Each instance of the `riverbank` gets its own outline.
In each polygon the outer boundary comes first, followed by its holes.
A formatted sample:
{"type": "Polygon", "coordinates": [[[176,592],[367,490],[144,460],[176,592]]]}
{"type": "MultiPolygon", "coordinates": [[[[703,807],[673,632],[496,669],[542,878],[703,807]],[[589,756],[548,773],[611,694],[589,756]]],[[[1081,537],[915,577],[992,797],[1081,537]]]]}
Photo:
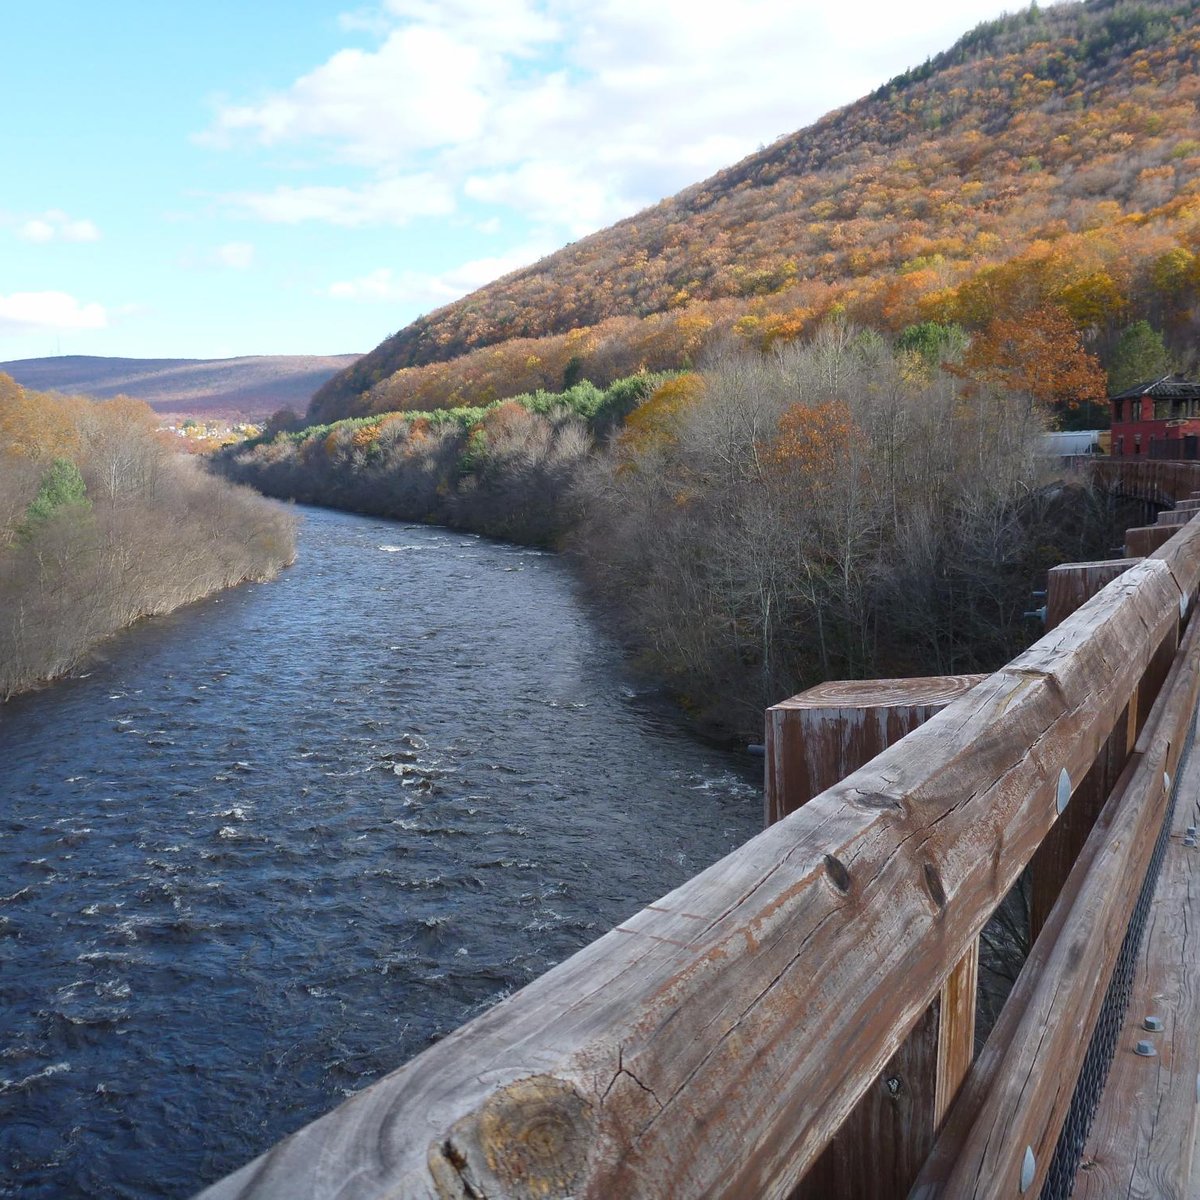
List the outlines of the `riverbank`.
{"type": "Polygon", "coordinates": [[[156,505],[141,528],[130,529],[128,512],[119,520],[102,511],[82,526],[55,530],[50,548],[46,538],[0,553],[0,663],[0,702],[82,669],[108,638],[142,620],[164,615],[242,583],[269,581],[295,560],[292,516],[241,488],[219,497],[219,526],[213,530],[214,489],[199,483],[156,505]]]}
{"type": "Polygon", "coordinates": [[[275,496],[480,532],[519,542],[568,548],[597,611],[616,628],[639,669],[675,695],[704,734],[758,741],[764,707],[824,679],[979,673],[1005,663],[1038,632],[1024,615],[1049,566],[1103,556],[1114,536],[1105,498],[1060,477],[1036,451],[1046,415],[1026,397],[968,384],[958,375],[871,334],[833,325],[772,357],[728,356],[699,371],[666,379],[602,430],[562,397],[546,396],[439,414],[401,413],[342,421],[223,451],[214,464],[225,475],[275,496]]]}
{"type": "Polygon", "coordinates": [[[561,393],[537,392],[492,405],[351,419],[293,430],[222,448],[210,457],[211,466],[219,475],[277,498],[483,534],[519,544],[557,548],[582,515],[578,487],[582,471],[633,410],[673,376],[642,373],[600,389],[585,381],[561,393]]]}
{"type": "Polygon", "coordinates": [[[158,616],[245,581],[270,579],[295,559],[294,518],[283,508],[199,469],[194,460],[176,455],[157,435],[155,418],[145,406],[125,399],[101,403],[18,391],[6,399],[5,420],[0,429],[0,702],[78,669],[104,639],[146,617],[158,616]]]}

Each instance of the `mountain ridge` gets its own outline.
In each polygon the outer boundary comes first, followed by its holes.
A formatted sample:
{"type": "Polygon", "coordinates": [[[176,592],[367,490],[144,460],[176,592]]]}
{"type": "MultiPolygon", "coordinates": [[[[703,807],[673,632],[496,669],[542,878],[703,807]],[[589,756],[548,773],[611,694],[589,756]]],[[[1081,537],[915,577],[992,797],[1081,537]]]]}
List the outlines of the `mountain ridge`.
{"type": "Polygon", "coordinates": [[[316,388],[357,359],[357,355],[310,356],[306,355],[240,356],[223,359],[164,358],[144,359],[113,356],[68,355],[0,362],[0,370],[18,383],[35,390],[85,394],[102,400],[122,393],[144,401],[161,414],[204,415],[232,418],[261,418],[286,407],[303,410],[316,388]]]}
{"type": "MultiPolygon", "coordinates": [[[[1193,230],[1195,215],[1165,212],[1164,204],[1195,197],[1200,174],[1200,124],[1196,112],[1200,20],[1193,6],[1164,1],[1094,0],[1014,13],[977,27],[944,52],[863,97],[642,211],[412,322],[321,388],[309,409],[313,420],[483,400],[571,383],[571,370],[602,383],[631,370],[679,367],[699,350],[729,334],[760,344],[789,337],[837,304],[863,323],[895,330],[924,318],[972,321],[980,314],[956,312],[954,292],[983,270],[1000,266],[1039,243],[1076,239],[1064,276],[1069,284],[1096,273],[1092,258],[1110,275],[1123,269],[1089,232],[1117,230],[1126,219],[1193,230]]],[[[1121,301],[1094,326],[1100,343],[1114,341],[1121,309],[1140,312],[1151,266],[1144,236],[1126,278],[1115,279],[1121,301]]],[[[1193,332],[1190,319],[1173,333],[1193,332]]]]}

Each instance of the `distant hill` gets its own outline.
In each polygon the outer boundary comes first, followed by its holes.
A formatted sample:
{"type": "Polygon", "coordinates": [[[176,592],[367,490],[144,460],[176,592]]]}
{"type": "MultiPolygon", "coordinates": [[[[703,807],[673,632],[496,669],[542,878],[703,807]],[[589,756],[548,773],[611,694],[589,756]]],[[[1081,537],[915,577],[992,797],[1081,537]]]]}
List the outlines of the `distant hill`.
{"type": "Polygon", "coordinates": [[[946,51],[867,96],[643,212],[575,243],[410,324],[323,386],[309,410],[313,419],[480,402],[588,377],[598,384],[637,370],[679,367],[709,346],[731,340],[761,347],[802,335],[834,308],[865,324],[892,332],[929,319],[978,328],[994,315],[1049,302],[1063,307],[1105,361],[1125,325],[1140,317],[1151,321],[1177,353],[1200,335],[1200,114],[1200,5],[1172,0],[1090,0],[1029,9],[980,25],[946,51]]]}
{"type": "Polygon", "coordinates": [[[286,406],[303,413],[313,393],[336,373],[352,365],[358,355],[329,356],[255,356],[216,360],[186,359],[145,359],[81,356],[65,356],[0,362],[0,370],[31,390],[85,394],[100,399],[122,394],[143,400],[162,414],[219,416],[227,419],[264,417],[286,406]]]}

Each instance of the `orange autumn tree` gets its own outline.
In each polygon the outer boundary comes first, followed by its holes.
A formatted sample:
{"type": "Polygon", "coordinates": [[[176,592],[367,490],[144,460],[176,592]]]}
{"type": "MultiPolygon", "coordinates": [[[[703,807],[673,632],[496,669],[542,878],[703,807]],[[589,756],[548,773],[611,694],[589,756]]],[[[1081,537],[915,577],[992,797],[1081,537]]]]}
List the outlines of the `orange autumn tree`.
{"type": "Polygon", "coordinates": [[[379,433],[379,423],[366,424],[355,429],[352,438],[352,443],[355,449],[362,450],[367,450],[377,441],[379,433]]]}
{"type": "Polygon", "coordinates": [[[797,474],[818,487],[841,473],[846,453],[850,447],[857,428],[845,401],[835,399],[818,404],[794,403],[781,415],[776,440],[767,448],[766,459],[772,465],[797,474]]]}
{"type": "Polygon", "coordinates": [[[974,388],[988,387],[1025,394],[1034,402],[1049,407],[1060,416],[1088,402],[1102,401],[1106,394],[1106,378],[1097,358],[1087,351],[1069,314],[1059,306],[1047,305],[1013,317],[995,316],[972,341],[960,366],[948,368],[970,382],[974,388]]]}

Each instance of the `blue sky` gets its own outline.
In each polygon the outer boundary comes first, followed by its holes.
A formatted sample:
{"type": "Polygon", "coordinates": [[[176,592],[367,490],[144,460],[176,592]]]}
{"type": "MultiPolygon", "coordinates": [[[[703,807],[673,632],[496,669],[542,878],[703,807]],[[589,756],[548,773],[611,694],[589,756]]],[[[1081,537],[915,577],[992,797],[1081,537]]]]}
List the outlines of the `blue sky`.
{"type": "Polygon", "coordinates": [[[365,351],[420,314],[684,187],[871,89],[1005,8],[998,0],[931,0],[919,6],[849,0],[833,6],[796,0],[380,0],[355,7],[352,0],[206,0],[202,5],[140,0],[7,0],[4,7],[6,117],[0,128],[0,360],[63,354],[206,358],[250,354],[325,354],[365,351]]]}

